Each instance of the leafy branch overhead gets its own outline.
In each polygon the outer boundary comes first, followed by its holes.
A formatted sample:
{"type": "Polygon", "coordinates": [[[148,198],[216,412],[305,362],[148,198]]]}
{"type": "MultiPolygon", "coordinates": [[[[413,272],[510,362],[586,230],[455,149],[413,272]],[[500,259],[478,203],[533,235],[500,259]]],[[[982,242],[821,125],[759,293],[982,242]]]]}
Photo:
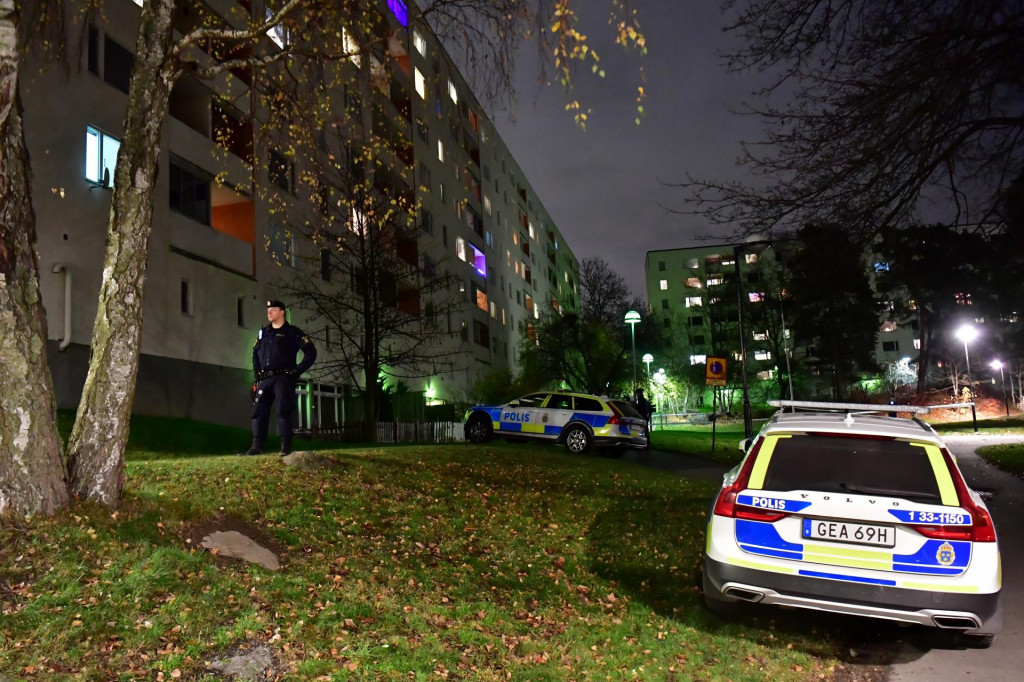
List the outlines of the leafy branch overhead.
{"type": "Polygon", "coordinates": [[[732,70],[761,72],[767,83],[745,111],[766,121],[765,138],[745,144],[740,162],[752,180],[734,182],[688,177],[681,185],[689,191],[689,213],[701,214],[718,224],[732,224],[746,232],[796,229],[806,223],[840,224],[863,238],[918,219],[921,211],[932,214],[931,219],[989,232],[1005,224],[1009,191],[1024,179],[1024,118],[1019,107],[1024,88],[1019,75],[1024,68],[1024,5],[1015,0],[979,0],[975,2],[904,2],[900,0],[752,0],[747,3],[725,3],[733,18],[727,29],[742,41],[742,46],[727,56],[732,70]]]}

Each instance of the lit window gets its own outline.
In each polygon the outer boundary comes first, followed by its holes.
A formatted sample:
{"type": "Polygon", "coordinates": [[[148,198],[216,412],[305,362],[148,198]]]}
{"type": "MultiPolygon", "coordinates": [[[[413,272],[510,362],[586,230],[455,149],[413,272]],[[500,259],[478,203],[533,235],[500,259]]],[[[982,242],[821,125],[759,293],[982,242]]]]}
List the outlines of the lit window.
{"type": "Polygon", "coordinates": [[[471,244],[469,244],[469,248],[471,249],[472,253],[470,262],[479,275],[486,277],[487,268],[486,267],[486,259],[484,253],[471,244]]]}
{"type": "Polygon", "coordinates": [[[660,280],[659,285],[661,290],[667,290],[668,288],[668,281],[664,279],[660,280]]]}
{"type": "Polygon", "coordinates": [[[408,9],[404,0],[388,0],[388,5],[399,24],[404,27],[408,27],[408,9]]]}
{"type": "Polygon", "coordinates": [[[748,295],[749,301],[753,303],[762,302],[764,299],[764,292],[749,292],[748,295]]]}
{"type": "Polygon", "coordinates": [[[343,49],[346,55],[348,55],[352,62],[357,66],[361,66],[361,51],[359,46],[352,37],[349,29],[343,28],[342,31],[342,39],[343,49]]]}
{"type": "Polygon", "coordinates": [[[531,221],[528,225],[528,229],[529,235],[531,239],[535,239],[536,238],[535,234],[535,230],[533,225],[531,221]]]}
{"type": "Polygon", "coordinates": [[[890,321],[885,321],[881,326],[881,332],[893,332],[897,330],[897,326],[894,322],[890,321]]]}
{"type": "Polygon", "coordinates": [[[685,307],[696,307],[702,305],[702,299],[699,295],[694,297],[689,297],[685,298],[685,307]]]}
{"type": "Polygon", "coordinates": [[[441,162],[444,162],[445,158],[443,141],[439,139],[438,142],[438,157],[441,162]]]}
{"type": "Polygon", "coordinates": [[[748,264],[752,264],[757,263],[760,259],[760,255],[755,253],[745,253],[745,262],[748,264]]]}
{"type": "Polygon", "coordinates": [[[465,262],[467,260],[466,251],[466,243],[464,239],[460,237],[456,237],[456,254],[459,259],[460,260],[465,262]]]}
{"type": "Polygon", "coordinates": [[[686,279],[685,283],[687,287],[694,288],[702,288],[702,283],[699,277],[691,277],[686,279]]]}
{"type": "MultiPolygon", "coordinates": [[[[288,30],[281,22],[267,31],[267,36],[282,49],[288,44],[289,40],[288,30]]],[[[265,16],[268,21],[274,17],[275,11],[269,7],[265,7],[265,16]]]]}
{"type": "Polygon", "coordinates": [[[707,360],[706,354],[696,354],[690,356],[690,362],[691,366],[705,364],[707,360]]]}
{"type": "Polygon", "coordinates": [[[752,334],[752,338],[756,341],[766,341],[768,337],[767,332],[756,332],[752,334]]]}
{"type": "Polygon", "coordinates": [[[707,286],[713,286],[722,284],[724,280],[721,276],[715,276],[707,278],[707,286]]]}
{"type": "Polygon", "coordinates": [[[425,99],[425,79],[419,69],[414,67],[414,82],[416,91],[422,99],[425,99]]]}
{"type": "Polygon", "coordinates": [[[120,141],[103,133],[95,128],[87,127],[85,170],[85,176],[88,181],[102,184],[107,187],[112,186],[117,155],[120,145],[120,141]]]}
{"type": "Polygon", "coordinates": [[[754,354],[755,360],[762,361],[766,361],[771,360],[771,352],[766,350],[756,350],[754,354]]]}
{"type": "Polygon", "coordinates": [[[920,350],[921,348],[921,342],[920,338],[915,338],[913,341],[913,345],[916,350],[920,350]]]}
{"type": "Polygon", "coordinates": [[[492,215],[492,207],[490,199],[485,194],[483,201],[484,209],[487,215],[492,215]]]}
{"type": "Polygon", "coordinates": [[[878,262],[874,264],[874,268],[875,272],[886,272],[890,270],[890,264],[886,262],[878,262]]]}
{"type": "Polygon", "coordinates": [[[426,52],[427,48],[426,41],[424,37],[418,30],[413,30],[413,43],[415,48],[422,56],[426,56],[426,52]]]}
{"type": "Polygon", "coordinates": [[[488,309],[488,298],[486,292],[481,289],[474,287],[476,290],[476,305],[482,310],[486,312],[488,309]]]}
{"type": "Polygon", "coordinates": [[[448,89],[449,95],[452,101],[457,104],[458,102],[458,95],[456,87],[453,81],[449,79],[448,84],[448,89]]]}

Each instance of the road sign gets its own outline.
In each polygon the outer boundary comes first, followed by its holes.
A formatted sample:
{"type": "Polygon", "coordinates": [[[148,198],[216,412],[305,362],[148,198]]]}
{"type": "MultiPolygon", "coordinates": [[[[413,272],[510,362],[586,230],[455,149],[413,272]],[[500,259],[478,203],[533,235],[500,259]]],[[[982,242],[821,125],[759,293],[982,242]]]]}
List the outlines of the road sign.
{"type": "Polygon", "coordinates": [[[724,358],[708,357],[706,361],[706,385],[711,386],[726,386],[726,380],[727,360],[724,358]]]}

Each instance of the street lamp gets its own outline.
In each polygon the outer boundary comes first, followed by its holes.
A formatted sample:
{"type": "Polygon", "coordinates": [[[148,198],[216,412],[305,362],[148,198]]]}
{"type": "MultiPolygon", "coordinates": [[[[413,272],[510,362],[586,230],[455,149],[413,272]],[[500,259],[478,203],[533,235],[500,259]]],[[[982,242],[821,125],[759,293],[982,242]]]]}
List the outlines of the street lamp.
{"type": "Polygon", "coordinates": [[[733,246],[734,270],[736,282],[738,306],[738,328],[740,343],[740,352],[742,368],[743,409],[745,438],[749,439],[753,437],[752,416],[752,410],[749,398],[749,385],[748,381],[745,336],[743,321],[743,302],[744,292],[740,264],[740,257],[745,252],[758,253],[771,246],[771,241],[755,236],[747,241],[733,246]]]}
{"type": "Polygon", "coordinates": [[[648,353],[642,357],[642,360],[646,365],[648,384],[650,384],[651,378],[650,365],[654,358],[652,354],[648,353]]]}
{"type": "Polygon", "coordinates": [[[1006,390],[1005,377],[1003,369],[1003,363],[999,360],[994,360],[989,364],[993,368],[999,368],[1000,373],[1005,412],[1006,416],[1009,416],[1009,410],[1006,390]]]}
{"type": "Polygon", "coordinates": [[[630,325],[631,330],[632,350],[633,389],[633,397],[635,400],[636,388],[637,390],[636,369],[635,329],[635,325],[640,322],[641,318],[640,314],[636,311],[630,310],[625,315],[624,322],[630,325]]]}
{"type": "Polygon", "coordinates": [[[974,433],[978,433],[975,401],[973,389],[973,383],[970,370],[968,347],[968,343],[976,338],[978,334],[978,330],[971,325],[965,324],[956,331],[956,336],[964,343],[965,360],[967,368],[968,384],[968,388],[971,401],[972,420],[974,428],[974,433]]]}

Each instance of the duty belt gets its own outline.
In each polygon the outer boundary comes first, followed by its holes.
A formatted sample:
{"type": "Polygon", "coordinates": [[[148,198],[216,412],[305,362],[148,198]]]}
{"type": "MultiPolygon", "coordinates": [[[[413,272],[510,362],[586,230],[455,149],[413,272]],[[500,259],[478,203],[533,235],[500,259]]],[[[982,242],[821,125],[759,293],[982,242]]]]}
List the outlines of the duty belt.
{"type": "Polygon", "coordinates": [[[259,373],[260,378],[266,378],[275,376],[286,375],[294,375],[296,370],[290,369],[284,369],[280,370],[264,370],[259,373]]]}

